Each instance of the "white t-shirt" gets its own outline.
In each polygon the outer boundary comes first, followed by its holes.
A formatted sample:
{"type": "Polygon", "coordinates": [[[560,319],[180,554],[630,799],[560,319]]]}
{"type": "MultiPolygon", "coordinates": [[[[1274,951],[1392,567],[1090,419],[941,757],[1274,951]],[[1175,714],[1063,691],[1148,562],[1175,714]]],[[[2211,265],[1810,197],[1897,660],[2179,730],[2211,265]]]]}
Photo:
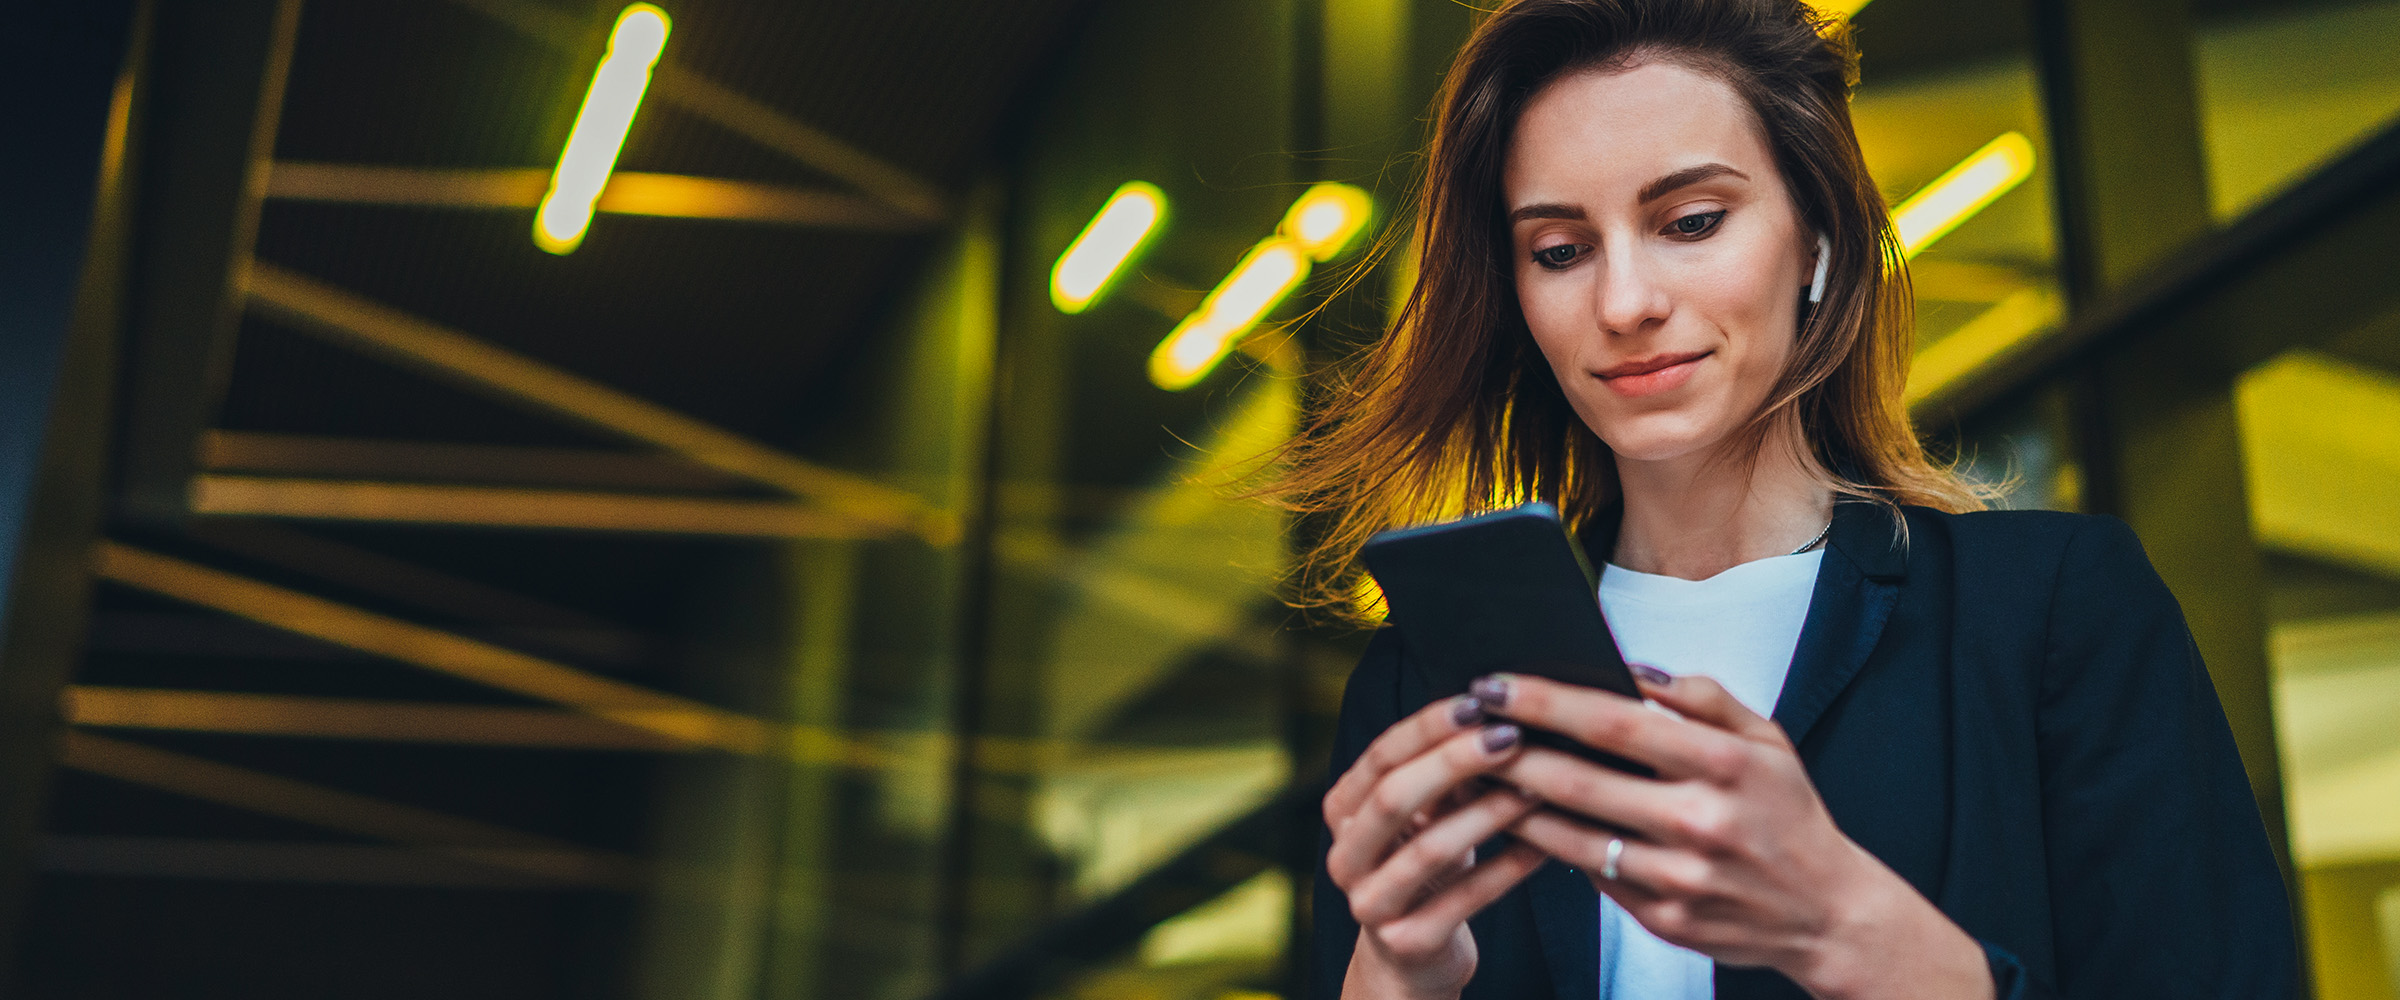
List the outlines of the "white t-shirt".
{"type": "MultiPolygon", "coordinates": [[[[1602,572],[1598,599],[1626,659],[1677,675],[1702,674],[1717,680],[1740,702],[1761,715],[1771,715],[1792,660],[1824,553],[1822,547],[1806,553],[1761,559],[1737,565],[1705,580],[1695,581],[1632,571],[1610,564],[1602,572]]],[[[1667,943],[1650,933],[1605,895],[1600,902],[1599,1000],[1713,1000],[1713,963],[1704,955],[1667,943]]]]}

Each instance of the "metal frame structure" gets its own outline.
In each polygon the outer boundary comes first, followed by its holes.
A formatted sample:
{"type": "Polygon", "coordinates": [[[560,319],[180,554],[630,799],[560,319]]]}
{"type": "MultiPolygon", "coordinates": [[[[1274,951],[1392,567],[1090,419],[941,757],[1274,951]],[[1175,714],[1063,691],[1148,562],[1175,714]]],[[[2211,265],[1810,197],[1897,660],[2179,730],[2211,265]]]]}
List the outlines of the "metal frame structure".
{"type": "MultiPolygon", "coordinates": [[[[845,768],[888,769],[909,755],[944,751],[941,739],[775,724],[519,651],[544,642],[623,647],[638,641],[577,613],[261,521],[310,519],[790,540],[912,537],[937,547],[956,543],[957,519],[908,492],[799,458],[667,408],[252,258],[267,199],[517,210],[539,198],[543,171],[439,171],[271,160],[300,18],[301,0],[129,0],[116,4],[54,4],[11,35],[10,78],[53,108],[19,136],[47,170],[9,185],[24,260],[12,255],[11,378],[8,443],[0,454],[7,626],[0,664],[0,978],[5,983],[34,870],[338,883],[639,888],[655,878],[631,857],[93,733],[101,729],[679,754],[715,752],[845,768]],[[243,314],[254,312],[521,406],[651,448],[652,452],[558,452],[271,438],[214,431],[243,314]],[[564,706],[564,710],[70,684],[100,580],[564,706]],[[56,766],[392,843],[389,848],[39,834],[56,766]],[[550,639],[495,643],[101,537],[104,515],[120,533],[208,538],[226,551],[408,604],[557,624],[550,639]]],[[[672,63],[659,71],[659,97],[854,188],[858,193],[676,175],[625,173],[598,205],[600,212],[896,233],[922,232],[947,218],[950,198],[933,185],[727,85],[672,63]]],[[[579,51],[591,26],[534,3],[460,2],[548,45],[579,51]]],[[[1003,745],[985,755],[1007,767],[1055,757],[1059,748],[1003,745]]]]}

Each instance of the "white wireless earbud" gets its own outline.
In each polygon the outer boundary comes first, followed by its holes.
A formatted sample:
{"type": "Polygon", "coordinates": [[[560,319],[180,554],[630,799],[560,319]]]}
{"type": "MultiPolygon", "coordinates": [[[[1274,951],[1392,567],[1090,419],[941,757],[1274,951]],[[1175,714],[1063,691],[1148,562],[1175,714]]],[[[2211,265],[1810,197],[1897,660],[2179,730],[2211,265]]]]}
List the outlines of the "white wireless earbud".
{"type": "Polygon", "coordinates": [[[1829,237],[1821,231],[1817,243],[1818,253],[1813,278],[1808,289],[1807,301],[1813,304],[1821,302],[1830,265],[1831,249],[1829,237]]]}

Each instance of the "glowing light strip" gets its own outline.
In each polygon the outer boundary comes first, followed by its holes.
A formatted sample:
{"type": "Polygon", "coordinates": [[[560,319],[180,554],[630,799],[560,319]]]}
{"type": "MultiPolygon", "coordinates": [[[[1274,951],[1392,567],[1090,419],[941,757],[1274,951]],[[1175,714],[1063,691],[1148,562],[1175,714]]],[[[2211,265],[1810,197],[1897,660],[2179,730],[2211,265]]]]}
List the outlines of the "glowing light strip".
{"type": "Polygon", "coordinates": [[[1369,194],[1354,186],[1330,182],[1313,185],[1297,199],[1278,226],[1278,234],[1254,246],[1223,282],[1158,345],[1148,365],[1153,383],[1171,391],[1186,389],[1204,379],[1264,318],[1308,277],[1313,263],[1331,260],[1345,250],[1371,219],[1372,203],[1369,194]]]}
{"type": "Polygon", "coordinates": [[[1121,186],[1057,260],[1052,274],[1051,295],[1055,306],[1064,313],[1079,313],[1093,303],[1115,275],[1125,267],[1158,229],[1166,210],[1165,196],[1155,185],[1133,180],[1121,186]]]}
{"type": "Polygon", "coordinates": [[[1894,223],[1906,257],[1913,257],[2030,176],[2036,163],[2032,143],[2021,133],[2012,131],[2001,135],[1905,200],[1894,212],[1894,223]]]}
{"type": "Polygon", "coordinates": [[[1303,282],[1310,271],[1310,258],[1300,242],[1276,236],[1256,245],[1233,271],[1155,350],[1149,364],[1151,380],[1162,388],[1178,391],[1201,381],[1262,318],[1303,282]]]}
{"type": "Polygon", "coordinates": [[[555,254],[569,254],[580,244],[591,222],[597,202],[608,181],[667,38],[671,23],[662,9],[647,3],[635,3],[623,9],[612,31],[609,48],[596,71],[534,222],[534,238],[538,247],[555,254]]]}
{"type": "Polygon", "coordinates": [[[1365,228],[1371,214],[1372,202],[1367,192],[1352,185],[1328,182],[1314,185],[1298,198],[1278,227],[1279,235],[1298,242],[1312,259],[1321,262],[1330,260],[1346,248],[1352,239],[1365,228]]]}

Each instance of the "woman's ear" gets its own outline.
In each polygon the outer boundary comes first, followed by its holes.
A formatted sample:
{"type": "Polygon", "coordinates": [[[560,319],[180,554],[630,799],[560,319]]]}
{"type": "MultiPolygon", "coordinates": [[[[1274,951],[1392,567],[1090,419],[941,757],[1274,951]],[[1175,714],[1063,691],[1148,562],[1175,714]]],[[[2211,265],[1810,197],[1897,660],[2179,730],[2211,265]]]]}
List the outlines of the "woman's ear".
{"type": "Polygon", "coordinates": [[[1821,302],[1830,265],[1831,249],[1829,237],[1820,230],[1817,241],[1817,253],[1812,281],[1808,288],[1807,301],[1813,304],[1821,302]]]}

